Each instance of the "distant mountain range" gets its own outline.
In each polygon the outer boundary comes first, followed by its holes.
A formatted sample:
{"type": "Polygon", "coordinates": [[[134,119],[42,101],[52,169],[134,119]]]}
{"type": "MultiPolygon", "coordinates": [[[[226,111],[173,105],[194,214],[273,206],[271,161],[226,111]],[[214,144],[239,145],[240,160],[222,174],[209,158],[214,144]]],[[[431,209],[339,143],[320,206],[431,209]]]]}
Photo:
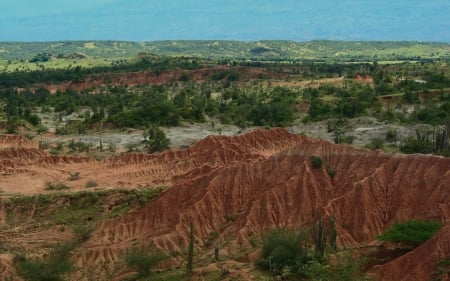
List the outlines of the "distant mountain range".
{"type": "Polygon", "coordinates": [[[190,40],[169,41],[136,42],[114,41],[66,41],[44,42],[0,42],[0,59],[25,59],[29,60],[39,54],[50,54],[54,57],[72,57],[83,58],[87,57],[108,59],[133,57],[143,52],[159,55],[180,56],[191,56],[215,59],[246,59],[269,60],[318,60],[351,61],[400,60],[437,59],[450,60],[450,43],[433,43],[411,42],[404,41],[400,42],[379,41],[331,41],[319,40],[306,42],[284,41],[260,41],[190,40]]]}
{"type": "Polygon", "coordinates": [[[16,0],[20,4],[10,5],[2,3],[0,11],[0,41],[47,41],[70,40],[115,40],[138,41],[169,40],[259,40],[263,39],[304,41],[320,39],[337,40],[398,40],[444,42],[450,42],[450,1],[446,0],[425,1],[421,0],[368,0],[364,1],[348,0],[333,1],[327,0],[302,1],[298,0],[230,0],[226,1],[212,0],[178,0],[164,1],[142,0],[93,0],[67,1],[45,0],[40,1],[16,0]],[[21,6],[20,2],[28,2],[21,6]]]}

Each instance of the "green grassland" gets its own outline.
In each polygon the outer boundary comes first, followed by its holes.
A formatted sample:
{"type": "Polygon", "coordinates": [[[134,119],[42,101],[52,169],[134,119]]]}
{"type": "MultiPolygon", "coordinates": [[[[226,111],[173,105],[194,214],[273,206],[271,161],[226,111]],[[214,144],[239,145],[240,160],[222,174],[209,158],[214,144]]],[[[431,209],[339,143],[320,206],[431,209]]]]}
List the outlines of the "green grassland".
{"type": "Polygon", "coordinates": [[[117,60],[100,58],[87,57],[82,59],[59,59],[55,58],[45,62],[31,62],[27,60],[0,60],[0,72],[32,71],[50,69],[67,69],[79,67],[85,68],[100,67],[104,67],[111,66],[115,64],[117,60]]]}
{"type": "Polygon", "coordinates": [[[90,57],[116,59],[133,57],[142,52],[146,52],[161,55],[192,56],[217,59],[246,59],[269,60],[314,60],[329,59],[341,61],[406,60],[430,58],[435,59],[450,59],[450,43],[398,42],[375,42],[315,41],[305,42],[283,41],[253,41],[249,42],[239,41],[202,41],[188,40],[186,41],[123,42],[113,41],[74,41],[52,42],[30,42],[26,43],[10,42],[0,42],[0,59],[7,60],[25,60],[33,58],[38,53],[65,54],[80,53],[90,57]]]}

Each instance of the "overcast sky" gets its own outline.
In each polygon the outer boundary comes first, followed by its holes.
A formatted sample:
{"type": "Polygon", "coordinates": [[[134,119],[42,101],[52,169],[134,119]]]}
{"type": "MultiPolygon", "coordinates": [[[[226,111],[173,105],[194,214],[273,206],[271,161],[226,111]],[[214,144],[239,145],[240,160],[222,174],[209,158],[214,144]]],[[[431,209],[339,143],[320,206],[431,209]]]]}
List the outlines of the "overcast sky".
{"type": "Polygon", "coordinates": [[[187,39],[214,39],[257,40],[282,39],[300,41],[319,39],[344,40],[397,40],[450,42],[450,0],[444,0],[357,0],[278,0],[274,1],[266,0],[168,0],[164,1],[140,0],[0,0],[0,41],[46,41],[69,40],[120,40],[141,41],[187,39]]]}

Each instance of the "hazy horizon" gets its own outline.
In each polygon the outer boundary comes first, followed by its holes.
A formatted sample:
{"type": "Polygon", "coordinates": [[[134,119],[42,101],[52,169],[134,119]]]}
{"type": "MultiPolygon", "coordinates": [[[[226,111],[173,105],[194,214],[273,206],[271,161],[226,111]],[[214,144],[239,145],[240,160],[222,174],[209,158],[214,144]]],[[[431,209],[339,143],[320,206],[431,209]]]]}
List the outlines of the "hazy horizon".
{"type": "Polygon", "coordinates": [[[247,41],[270,40],[289,40],[301,42],[315,40],[370,41],[408,41],[431,42],[450,42],[450,4],[449,0],[423,1],[415,0],[385,1],[369,1],[344,0],[337,2],[322,0],[310,2],[296,0],[262,1],[239,0],[221,1],[216,0],[184,1],[177,0],[164,2],[137,0],[80,0],[75,2],[61,3],[57,0],[34,1],[30,0],[0,0],[0,41],[28,42],[32,41],[101,40],[146,42],[153,41],[178,40],[230,40],[247,41]]]}

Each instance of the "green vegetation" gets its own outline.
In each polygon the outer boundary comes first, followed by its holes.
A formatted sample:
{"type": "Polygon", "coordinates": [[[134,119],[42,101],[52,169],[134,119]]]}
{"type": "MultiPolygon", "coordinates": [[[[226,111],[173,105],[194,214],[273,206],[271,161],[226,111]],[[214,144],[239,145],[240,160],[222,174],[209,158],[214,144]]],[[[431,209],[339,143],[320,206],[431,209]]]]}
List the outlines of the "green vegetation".
{"type": "Polygon", "coordinates": [[[75,181],[80,179],[80,173],[78,172],[73,172],[72,174],[71,172],[68,179],[71,181],[75,181]]]}
{"type": "Polygon", "coordinates": [[[0,59],[9,60],[29,59],[37,62],[46,60],[65,59],[76,59],[80,60],[89,57],[101,58],[105,59],[112,58],[122,59],[136,56],[140,53],[145,52],[161,55],[182,56],[193,56],[216,59],[222,59],[226,58],[235,59],[273,60],[321,60],[370,61],[377,60],[386,61],[409,60],[445,59],[449,57],[448,44],[444,43],[396,42],[363,42],[327,41],[320,40],[307,42],[279,41],[262,41],[250,42],[217,40],[209,41],[187,40],[183,41],[156,41],[143,43],[135,42],[89,41],[41,42],[20,43],[4,42],[0,43],[0,59]]]}
{"type": "Polygon", "coordinates": [[[97,182],[93,180],[89,180],[86,184],[85,187],[88,188],[96,187],[98,186],[97,182]]]}
{"type": "Polygon", "coordinates": [[[62,183],[56,183],[48,182],[47,181],[45,190],[54,191],[59,191],[66,190],[70,189],[70,187],[62,183]]]}
{"type": "Polygon", "coordinates": [[[70,254],[74,247],[72,244],[67,244],[63,245],[57,245],[46,259],[28,259],[19,256],[14,259],[15,266],[18,268],[18,272],[25,280],[36,281],[60,281],[65,280],[64,275],[75,269],[74,265],[70,259],[70,254]]]}
{"type": "Polygon", "coordinates": [[[33,196],[23,196],[11,197],[5,204],[8,211],[8,222],[12,225],[19,224],[27,221],[28,211],[35,209],[33,217],[38,222],[53,225],[64,225],[69,226],[81,233],[87,228],[92,228],[96,223],[102,219],[109,218],[109,204],[113,204],[112,212],[117,216],[133,208],[139,208],[159,194],[163,190],[160,188],[142,188],[130,190],[120,190],[83,192],[71,193],[55,193],[33,196]],[[108,203],[109,197],[114,199],[108,203]]]}
{"type": "MultiPolygon", "coordinates": [[[[44,70],[29,72],[0,73],[0,104],[8,132],[18,132],[22,127],[33,128],[38,134],[43,131],[41,118],[46,111],[58,117],[56,134],[82,134],[93,130],[134,128],[147,130],[145,136],[149,152],[160,151],[147,137],[155,133],[149,131],[149,126],[177,126],[185,122],[202,122],[213,119],[225,124],[235,124],[242,128],[250,126],[286,126],[303,122],[327,120],[329,132],[334,132],[336,143],[352,143],[353,137],[344,130],[347,119],[371,115],[382,122],[407,124],[426,123],[443,129],[450,119],[450,68],[447,61],[406,62],[399,64],[364,63],[270,62],[237,61],[228,66],[217,68],[224,62],[187,57],[163,57],[141,54],[137,59],[112,66],[91,68],[73,68],[61,70],[44,70]],[[119,73],[140,72],[155,78],[162,74],[171,76],[163,85],[128,86],[125,81],[119,85],[112,85],[119,73]],[[101,81],[107,85],[99,89],[57,91],[54,95],[42,87],[40,83],[61,83],[65,81],[78,82],[86,79],[93,81],[101,81]],[[334,78],[335,82],[321,83],[316,86],[307,84],[323,78],[334,78]],[[169,74],[168,70],[176,70],[177,74],[169,74]],[[13,87],[23,87],[20,93],[13,87]],[[200,75],[202,80],[191,80],[200,75]],[[201,74],[191,71],[202,69],[201,74]],[[247,71],[262,72],[254,75],[247,71]]],[[[400,142],[400,150],[448,155],[448,133],[440,132],[439,143],[432,143],[436,139],[433,134],[428,134],[431,143],[421,147],[403,136],[388,136],[391,142],[400,142]]],[[[74,142],[71,146],[72,152],[89,152],[91,147],[74,142]]],[[[378,149],[383,146],[379,137],[369,147],[378,149]]],[[[161,148],[166,146],[166,139],[159,136],[161,148]]],[[[62,152],[54,148],[52,152],[57,155],[62,152]]]]}
{"type": "Polygon", "coordinates": [[[149,250],[134,248],[126,253],[125,259],[126,263],[129,267],[135,267],[138,271],[136,278],[147,277],[150,275],[151,269],[159,263],[169,258],[165,253],[158,249],[149,250]]]}
{"type": "MultiPolygon", "coordinates": [[[[128,144],[128,151],[136,151],[144,146],[148,153],[161,152],[169,146],[169,140],[161,128],[199,122],[210,123],[213,130],[220,131],[222,125],[233,124],[243,129],[250,126],[270,127],[297,125],[310,122],[322,122],[337,143],[352,143],[355,139],[348,129],[353,119],[368,116],[380,122],[406,126],[422,123],[429,126],[420,127],[413,136],[406,136],[402,130],[390,130],[372,139],[367,147],[373,149],[396,149],[406,153],[431,153],[450,156],[450,61],[449,44],[406,42],[354,42],[318,41],[301,43],[281,41],[244,42],[230,41],[171,41],[144,43],[102,41],[97,42],[0,43],[0,128],[6,132],[39,135],[53,129],[54,122],[57,135],[87,134],[91,132],[143,130],[143,142],[128,144]],[[81,87],[66,90],[68,84],[81,87]]],[[[75,246],[89,239],[92,230],[101,220],[112,218],[144,206],[163,189],[137,188],[133,190],[97,191],[97,182],[74,172],[67,175],[67,180],[90,189],[80,193],[48,192],[38,196],[11,197],[5,204],[8,225],[21,227],[31,221],[75,234],[74,244],[62,250],[58,247],[43,259],[17,257],[15,262],[21,276],[30,280],[60,280],[74,268],[68,257],[75,246]]],[[[267,279],[275,275],[283,280],[360,280],[364,260],[337,248],[334,220],[326,221],[319,219],[308,230],[296,231],[277,229],[263,235],[262,258],[257,264],[267,279]]],[[[131,249],[124,258],[125,263],[139,272],[132,280],[186,280],[197,275],[195,267],[214,260],[220,270],[203,274],[201,278],[213,280],[231,277],[227,268],[221,266],[226,255],[219,254],[218,232],[214,231],[204,237],[204,249],[199,249],[194,262],[194,228],[190,222],[188,248],[183,255],[187,266],[165,271],[151,272],[155,265],[169,257],[157,250],[131,249]]],[[[434,222],[409,221],[396,226],[379,236],[380,240],[416,246],[430,238],[442,225],[434,222]]],[[[73,138],[65,145],[40,142],[40,147],[56,155],[79,153],[86,155],[98,148],[73,138]]],[[[309,159],[315,172],[327,172],[332,180],[336,172],[323,157],[313,156],[309,159]]],[[[448,258],[437,263],[433,279],[447,272],[448,258]]],[[[71,188],[60,182],[49,182],[46,189],[50,191],[63,191],[71,188]]],[[[237,214],[227,214],[228,223],[236,219],[237,214]]],[[[100,137],[98,151],[104,152],[103,142],[100,137]]],[[[116,149],[113,144],[107,147],[113,153],[116,149]]],[[[252,242],[253,247],[258,247],[260,241],[252,242]]]]}
{"type": "Polygon", "coordinates": [[[262,257],[257,264],[261,269],[266,270],[281,277],[284,280],[328,280],[326,281],[339,280],[345,281],[354,280],[366,280],[361,273],[361,269],[364,263],[364,258],[356,258],[350,253],[344,252],[336,253],[335,242],[335,230],[333,230],[334,221],[330,220],[329,231],[325,228],[322,219],[315,223],[311,232],[311,237],[314,247],[313,249],[309,248],[310,240],[306,231],[297,232],[285,229],[275,229],[269,232],[264,236],[263,241],[262,257]],[[334,261],[331,265],[330,261],[332,255],[334,261]],[[329,236],[329,243],[326,241],[329,236]]]}
{"type": "Polygon", "coordinates": [[[319,260],[319,261],[323,259],[327,245],[328,239],[328,235],[327,231],[324,226],[323,218],[320,218],[319,220],[314,223],[311,229],[311,237],[313,241],[314,248],[315,258],[319,260]]]}
{"type": "Polygon", "coordinates": [[[160,152],[164,150],[169,148],[170,141],[166,136],[164,132],[158,127],[156,125],[152,125],[148,130],[144,132],[144,140],[146,144],[146,148],[149,153],[160,152]]]}
{"type": "Polygon", "coordinates": [[[422,244],[429,239],[442,227],[442,223],[438,222],[430,221],[420,221],[412,220],[401,223],[396,223],[389,229],[384,233],[378,236],[378,239],[382,241],[388,241],[396,243],[401,243],[412,246],[416,247],[422,244]]]}
{"type": "Polygon", "coordinates": [[[302,265],[306,264],[309,258],[308,254],[308,250],[306,246],[307,240],[307,236],[305,232],[298,233],[284,229],[276,229],[267,233],[263,238],[264,243],[262,250],[262,256],[258,263],[259,267],[265,270],[276,273],[281,273],[284,268],[289,268],[290,271],[294,271],[296,272],[300,270],[302,265]]]}
{"type": "MultiPolygon", "coordinates": [[[[143,188],[131,190],[117,190],[70,193],[55,193],[32,196],[22,196],[12,197],[4,203],[4,207],[7,211],[7,218],[8,225],[21,228],[30,226],[35,227],[40,226],[51,227],[55,226],[60,232],[73,231],[74,239],[64,244],[58,245],[48,254],[41,258],[28,258],[29,253],[16,249],[8,249],[17,255],[14,261],[14,265],[21,276],[26,280],[66,280],[65,276],[75,269],[70,257],[73,250],[89,239],[92,231],[98,222],[109,218],[112,213],[117,216],[134,208],[139,208],[160,193],[162,189],[152,188],[143,188]]],[[[151,251],[142,257],[144,261],[140,264],[132,261],[132,257],[138,257],[138,254],[130,256],[130,266],[137,266],[143,271],[142,264],[147,264],[149,269],[156,261],[163,256],[151,251]]]]}
{"type": "Polygon", "coordinates": [[[448,276],[448,275],[450,272],[450,257],[446,257],[446,258],[441,259],[437,264],[432,274],[433,281],[439,281],[444,280],[445,276],[449,277],[448,276]]]}
{"type": "Polygon", "coordinates": [[[323,158],[321,157],[315,156],[311,156],[311,162],[312,166],[314,169],[318,169],[321,168],[324,162],[323,158]]]}
{"type": "Polygon", "coordinates": [[[446,156],[450,156],[450,119],[445,125],[441,126],[435,126],[433,130],[425,131],[416,130],[416,136],[407,138],[401,142],[400,150],[405,153],[421,153],[425,154],[430,153],[440,154],[446,156]]]}

